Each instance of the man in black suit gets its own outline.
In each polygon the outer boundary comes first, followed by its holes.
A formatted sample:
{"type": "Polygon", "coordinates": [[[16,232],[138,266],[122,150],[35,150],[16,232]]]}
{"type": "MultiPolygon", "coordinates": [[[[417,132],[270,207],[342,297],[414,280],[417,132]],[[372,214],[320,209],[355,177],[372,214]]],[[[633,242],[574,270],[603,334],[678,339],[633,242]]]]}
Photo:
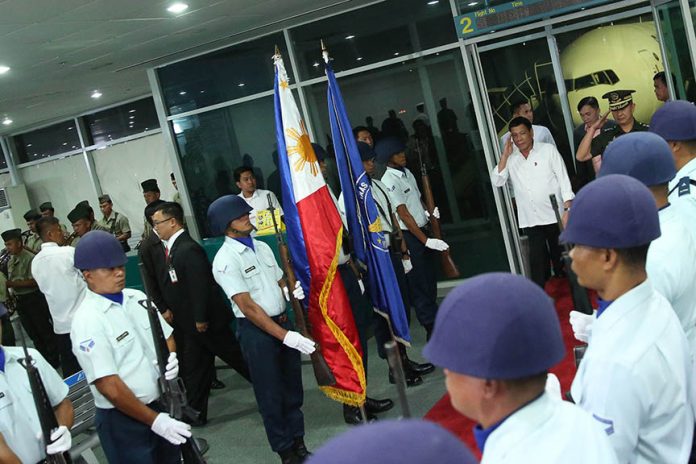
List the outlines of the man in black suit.
{"type": "Polygon", "coordinates": [[[172,312],[173,325],[183,346],[179,347],[182,376],[185,384],[190,405],[201,413],[198,425],[206,424],[208,398],[215,373],[214,360],[216,355],[249,381],[249,372],[230,324],[233,316],[213,278],[210,263],[202,246],[192,239],[183,226],[183,211],[181,206],[174,202],[166,202],[157,206],[151,216],[154,229],[164,244],[162,259],[155,263],[158,286],[166,308],[172,312]]]}

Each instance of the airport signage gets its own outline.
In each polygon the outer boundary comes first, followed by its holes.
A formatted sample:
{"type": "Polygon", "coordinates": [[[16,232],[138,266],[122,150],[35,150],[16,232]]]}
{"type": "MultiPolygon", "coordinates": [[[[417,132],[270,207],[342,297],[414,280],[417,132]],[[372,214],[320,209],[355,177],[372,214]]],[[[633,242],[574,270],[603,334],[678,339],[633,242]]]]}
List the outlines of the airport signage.
{"type": "Polygon", "coordinates": [[[488,33],[495,32],[528,23],[548,18],[611,2],[611,0],[517,0],[494,6],[486,7],[476,11],[455,17],[455,25],[459,37],[467,39],[488,33]]]}

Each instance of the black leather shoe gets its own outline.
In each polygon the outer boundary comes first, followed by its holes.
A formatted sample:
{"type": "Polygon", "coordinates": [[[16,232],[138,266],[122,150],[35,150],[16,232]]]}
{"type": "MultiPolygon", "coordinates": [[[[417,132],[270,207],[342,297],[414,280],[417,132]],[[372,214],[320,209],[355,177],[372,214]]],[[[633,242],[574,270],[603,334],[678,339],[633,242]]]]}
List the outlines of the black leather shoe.
{"type": "Polygon", "coordinates": [[[431,373],[435,370],[435,366],[431,363],[419,363],[407,358],[407,363],[410,370],[416,374],[421,376],[426,375],[431,373]]]}
{"type": "MultiPolygon", "coordinates": [[[[343,405],[343,413],[345,422],[350,425],[359,425],[364,423],[360,409],[360,408],[352,406],[343,405]]],[[[367,422],[373,422],[377,420],[377,417],[367,411],[367,422]]]]}
{"type": "MultiPolygon", "coordinates": [[[[409,387],[417,386],[422,384],[423,380],[421,376],[415,373],[411,372],[411,373],[407,372],[405,375],[406,379],[406,386],[409,387]]],[[[389,381],[392,385],[396,383],[395,379],[391,370],[389,372],[389,381]]]]}
{"type": "Polygon", "coordinates": [[[296,456],[299,458],[300,462],[304,462],[308,457],[312,455],[312,453],[308,451],[302,437],[295,439],[293,447],[293,450],[296,456]]]}
{"type": "Polygon", "coordinates": [[[300,464],[302,461],[296,454],[293,448],[286,450],[278,453],[281,459],[281,464],[300,464]]]}
{"type": "Polygon", "coordinates": [[[225,388],[225,384],[219,380],[214,378],[211,384],[211,389],[216,390],[217,390],[225,388]]]}
{"type": "Polygon", "coordinates": [[[368,414],[372,413],[373,414],[385,412],[393,408],[394,404],[391,399],[386,399],[380,400],[367,397],[366,399],[365,408],[368,414]]]}
{"type": "Polygon", "coordinates": [[[197,446],[201,453],[201,455],[204,455],[209,449],[210,448],[208,442],[204,439],[199,437],[195,437],[193,438],[197,446]]]}

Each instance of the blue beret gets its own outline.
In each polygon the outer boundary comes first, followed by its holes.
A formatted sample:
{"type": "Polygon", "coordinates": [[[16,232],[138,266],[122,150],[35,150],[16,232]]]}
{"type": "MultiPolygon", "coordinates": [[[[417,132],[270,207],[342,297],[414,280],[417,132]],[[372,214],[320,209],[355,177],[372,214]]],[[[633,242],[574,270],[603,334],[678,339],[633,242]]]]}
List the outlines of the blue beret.
{"type": "Polygon", "coordinates": [[[681,141],[696,140],[696,106],[690,102],[684,101],[672,101],[666,103],[654,113],[650,123],[650,131],[660,136],[668,141],[681,141]]]}
{"type": "Polygon", "coordinates": [[[551,299],[541,288],[522,276],[504,273],[487,273],[469,279],[449,293],[439,308],[432,337],[423,350],[423,355],[433,363],[454,372],[479,378],[502,380],[519,379],[544,372],[562,360],[566,353],[558,318],[551,299]]]}
{"type": "Polygon", "coordinates": [[[603,153],[601,167],[598,177],[614,174],[625,174],[638,180],[648,187],[657,185],[666,184],[676,176],[676,166],[672,152],[666,141],[658,135],[648,132],[635,132],[621,136],[610,143],[603,153]]]}
{"type": "Polygon", "coordinates": [[[358,141],[357,144],[361,160],[362,161],[367,161],[375,159],[377,156],[373,148],[368,144],[364,142],[358,141]]]}
{"type": "Polygon", "coordinates": [[[388,162],[392,155],[400,153],[405,151],[406,147],[402,141],[396,137],[385,137],[378,141],[375,147],[375,151],[377,155],[377,161],[384,164],[388,162]]]}
{"type": "Polygon", "coordinates": [[[126,264],[127,258],[119,241],[111,234],[104,231],[95,230],[89,232],[80,238],[75,250],[74,261],[74,266],[81,270],[86,270],[118,267],[126,264]]]}
{"type": "Polygon", "coordinates": [[[223,235],[230,222],[254,210],[245,200],[237,195],[226,195],[215,200],[208,208],[207,215],[211,233],[216,236],[223,235]]]}
{"type": "Polygon", "coordinates": [[[584,187],[574,199],[566,228],[559,238],[564,242],[599,248],[608,248],[621,249],[646,245],[661,235],[657,207],[654,197],[647,187],[637,180],[625,175],[611,174],[599,178],[584,187]]]}
{"type": "Polygon", "coordinates": [[[324,161],[327,156],[325,149],[320,145],[316,143],[311,144],[314,150],[317,161],[321,162],[324,161]]]}
{"type": "Polygon", "coordinates": [[[473,464],[477,462],[463,443],[456,437],[439,425],[422,420],[386,420],[357,427],[349,430],[328,441],[307,460],[306,464],[421,464],[426,463],[449,464],[473,464]]]}

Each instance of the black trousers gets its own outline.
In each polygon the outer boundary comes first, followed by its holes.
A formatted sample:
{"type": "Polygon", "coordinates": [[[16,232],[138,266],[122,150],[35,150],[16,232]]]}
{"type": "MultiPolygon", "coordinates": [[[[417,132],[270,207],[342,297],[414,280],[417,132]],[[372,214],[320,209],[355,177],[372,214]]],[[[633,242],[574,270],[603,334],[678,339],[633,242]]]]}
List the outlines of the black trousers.
{"type": "Polygon", "coordinates": [[[0,318],[0,322],[2,326],[1,340],[0,343],[4,346],[15,346],[16,344],[15,335],[13,327],[11,322],[9,313],[1,317],[0,318]]]}
{"type": "Polygon", "coordinates": [[[553,267],[557,276],[562,270],[561,255],[561,248],[559,244],[559,238],[560,232],[557,223],[552,224],[532,227],[522,229],[524,234],[528,237],[529,249],[529,260],[531,276],[531,280],[543,288],[550,274],[549,260],[553,261],[553,267]]]}
{"type": "MultiPolygon", "coordinates": [[[[248,364],[258,408],[261,415],[268,440],[273,451],[279,453],[291,449],[295,439],[304,437],[304,420],[301,408],[303,403],[303,391],[300,352],[286,346],[279,340],[259,328],[245,318],[237,318],[237,333],[242,352],[248,364]]],[[[274,320],[285,329],[293,331],[293,326],[287,319],[276,316],[274,320]]]]}
{"type": "Polygon", "coordinates": [[[56,342],[64,379],[66,378],[81,370],[82,370],[72,350],[72,346],[70,336],[70,334],[56,334],[56,342]]]}
{"type": "Polygon", "coordinates": [[[403,235],[408,247],[410,257],[413,268],[406,276],[408,287],[410,301],[415,310],[416,316],[420,324],[427,330],[433,327],[437,311],[437,289],[436,272],[433,262],[433,251],[426,248],[424,244],[419,240],[409,231],[403,230],[403,235]]]}
{"type": "Polygon", "coordinates": [[[31,293],[22,295],[17,295],[17,311],[20,317],[20,321],[24,329],[33,342],[35,347],[54,369],[59,367],[59,356],[57,350],[55,334],[53,328],[53,323],[46,300],[43,294],[38,290],[31,293]]]}
{"type": "Polygon", "coordinates": [[[362,359],[366,375],[367,375],[368,357],[367,343],[370,328],[373,324],[373,310],[372,305],[368,298],[364,295],[361,292],[357,277],[348,264],[338,265],[338,270],[346,290],[353,314],[356,325],[363,354],[362,359]]]}
{"type": "Polygon", "coordinates": [[[195,332],[180,333],[176,338],[181,340],[181,346],[177,348],[181,357],[182,378],[186,388],[189,405],[200,412],[200,420],[207,420],[208,401],[212,382],[215,377],[215,355],[221,359],[249,382],[251,379],[249,370],[242,354],[240,346],[233,332],[230,328],[219,330],[200,333],[195,332]]]}

